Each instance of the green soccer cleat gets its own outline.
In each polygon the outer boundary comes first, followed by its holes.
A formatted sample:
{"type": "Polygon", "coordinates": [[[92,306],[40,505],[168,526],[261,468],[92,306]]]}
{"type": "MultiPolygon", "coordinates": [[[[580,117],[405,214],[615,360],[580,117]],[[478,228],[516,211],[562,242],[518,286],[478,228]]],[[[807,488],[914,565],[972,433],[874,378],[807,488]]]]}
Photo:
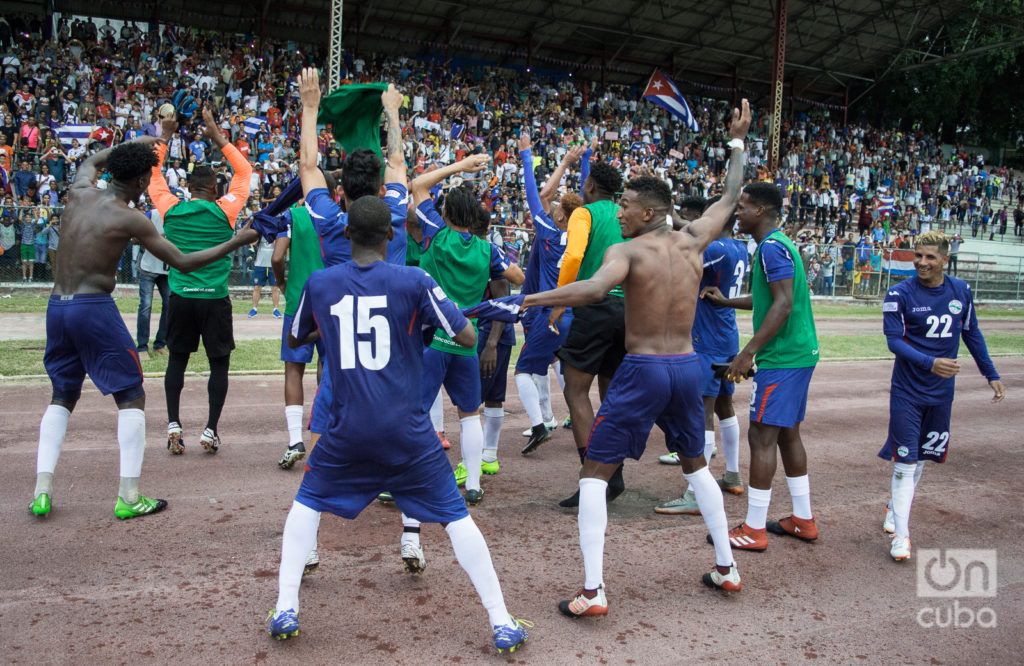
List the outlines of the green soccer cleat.
{"type": "Polygon", "coordinates": [[[468,475],[468,471],[464,463],[465,462],[460,462],[456,467],[454,471],[454,475],[457,486],[464,486],[466,482],[468,475]]]}
{"type": "Polygon", "coordinates": [[[159,512],[163,510],[167,507],[167,501],[162,499],[153,499],[140,494],[137,501],[133,504],[129,504],[119,496],[115,505],[114,513],[117,518],[121,520],[125,520],[159,512]]]}
{"type": "Polygon", "coordinates": [[[47,493],[41,493],[35,497],[29,508],[30,512],[36,516],[41,517],[45,517],[50,513],[52,506],[50,495],[47,493]]]}
{"type": "Polygon", "coordinates": [[[500,470],[500,464],[498,460],[495,460],[490,462],[486,461],[482,461],[481,466],[481,472],[486,475],[497,475],[500,470]]]}

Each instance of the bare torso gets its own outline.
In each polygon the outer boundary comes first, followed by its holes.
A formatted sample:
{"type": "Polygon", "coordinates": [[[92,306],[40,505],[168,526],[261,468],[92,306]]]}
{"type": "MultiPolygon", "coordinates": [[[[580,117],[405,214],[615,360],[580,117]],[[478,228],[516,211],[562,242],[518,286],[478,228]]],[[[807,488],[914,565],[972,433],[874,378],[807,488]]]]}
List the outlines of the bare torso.
{"type": "Polygon", "coordinates": [[[703,250],[698,240],[689,234],[672,231],[666,229],[647,233],[619,246],[629,259],[629,273],[623,284],[625,295],[625,341],[627,352],[635,354],[666,355],[692,353],[691,329],[695,315],[696,300],[703,267],[703,250]]]}
{"type": "Polygon", "coordinates": [[[110,191],[91,188],[71,189],[71,197],[62,220],[60,245],[57,257],[57,281],[52,292],[56,295],[64,295],[112,292],[116,282],[116,272],[118,261],[131,237],[131,227],[145,217],[114,196],[110,191]]]}

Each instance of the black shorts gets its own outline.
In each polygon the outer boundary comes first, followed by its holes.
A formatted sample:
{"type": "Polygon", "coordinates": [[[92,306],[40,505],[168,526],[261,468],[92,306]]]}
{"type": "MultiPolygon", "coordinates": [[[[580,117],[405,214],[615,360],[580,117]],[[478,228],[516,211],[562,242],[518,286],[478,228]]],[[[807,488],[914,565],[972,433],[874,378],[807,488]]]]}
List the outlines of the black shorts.
{"type": "Polygon", "coordinates": [[[195,353],[198,349],[199,341],[201,336],[208,358],[218,358],[228,355],[234,349],[232,308],[230,298],[210,299],[184,297],[177,294],[171,294],[168,307],[167,349],[173,353],[195,353]]]}
{"type": "Polygon", "coordinates": [[[558,358],[573,368],[588,374],[612,377],[625,356],[625,342],[624,301],[622,297],[608,296],[601,302],[587,306],[573,308],[573,319],[566,342],[557,353],[558,358]]]}

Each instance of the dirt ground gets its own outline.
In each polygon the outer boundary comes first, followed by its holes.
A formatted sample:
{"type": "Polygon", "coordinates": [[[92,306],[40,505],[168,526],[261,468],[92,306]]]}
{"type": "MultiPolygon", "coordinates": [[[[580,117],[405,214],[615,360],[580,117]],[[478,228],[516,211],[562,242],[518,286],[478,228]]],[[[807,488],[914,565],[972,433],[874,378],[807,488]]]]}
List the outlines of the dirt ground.
{"type": "MultiPolygon", "coordinates": [[[[486,499],[472,513],[487,538],[511,613],[537,623],[525,648],[506,659],[494,654],[486,617],[440,526],[424,526],[428,568],[419,578],[402,573],[398,545],[400,526],[397,510],[374,503],[353,523],[325,515],[320,534],[321,566],[302,586],[302,636],[279,644],[265,635],[266,612],[274,605],[281,530],[302,471],[283,472],[274,465],[286,440],[280,377],[233,377],[221,430],[225,446],[213,457],[195,446],[205,413],[205,379],[188,378],[182,406],[189,448],[183,457],[168,456],[163,445],[163,396],[159,381],[148,381],[148,448],[141,489],[171,502],[164,514],[121,523],[111,516],[117,480],[114,405],[90,387],[74,414],[55,479],[54,512],[42,521],[25,511],[32,492],[38,422],[50,393],[46,383],[0,384],[0,448],[7,463],[0,470],[0,519],[6,528],[0,543],[0,661],[11,664],[223,663],[380,664],[471,663],[574,664],[782,663],[935,664],[1020,663],[1024,615],[1024,542],[1011,536],[1022,523],[1019,493],[1024,359],[998,359],[1010,395],[1002,405],[990,405],[990,391],[970,365],[959,383],[948,464],[929,466],[916,495],[912,524],[916,559],[902,564],[891,562],[880,526],[891,467],[875,456],[886,434],[889,362],[823,363],[815,374],[803,436],[809,452],[813,507],[823,536],[811,546],[774,536],[766,553],[736,553],[745,589],[730,598],[700,586],[699,577],[714,561],[700,517],[656,516],[651,507],[683,490],[679,469],[656,463],[665,450],[661,433],[652,435],[646,457],[626,465],[627,492],[610,506],[604,573],[612,611],[605,619],[572,621],[557,614],[556,603],[580,587],[583,575],[575,513],[557,508],[556,501],[573,492],[578,465],[567,429],[525,459],[518,454],[526,421],[511,381],[499,476],[485,478],[486,499]],[[923,599],[915,594],[917,561],[925,548],[982,548],[998,551],[994,598],[923,599]],[[961,627],[923,628],[920,613],[946,612],[956,602],[961,627]],[[967,627],[963,608],[992,610],[996,627],[967,627]]],[[[780,467],[769,517],[787,515],[791,507],[780,467]]],[[[743,521],[746,498],[725,496],[731,525],[743,521]]],[[[736,392],[744,439],[749,383],[736,392]]],[[[720,456],[711,465],[717,475],[723,463],[720,456]]],[[[367,418],[394,418],[384,410],[367,418]]],[[[450,430],[458,422],[449,407],[450,430]]],[[[567,413],[559,397],[557,415],[567,413]]]]}

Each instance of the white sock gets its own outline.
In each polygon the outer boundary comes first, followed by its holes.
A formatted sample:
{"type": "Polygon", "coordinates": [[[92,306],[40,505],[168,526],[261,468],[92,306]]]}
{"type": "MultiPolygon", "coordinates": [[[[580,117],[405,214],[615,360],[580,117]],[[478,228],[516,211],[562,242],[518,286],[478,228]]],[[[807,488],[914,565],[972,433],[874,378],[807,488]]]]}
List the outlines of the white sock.
{"type": "Polygon", "coordinates": [[[916,466],[914,473],[914,481],[915,489],[919,483],[926,465],[926,461],[919,461],[916,466]]]}
{"type": "Polygon", "coordinates": [[[476,414],[460,419],[460,442],[462,458],[467,470],[467,478],[465,486],[467,490],[480,490],[481,465],[483,450],[483,430],[480,417],[476,414]]]}
{"type": "Polygon", "coordinates": [[[52,477],[61,452],[71,412],[63,406],[51,404],[46,409],[40,423],[39,440],[37,454],[37,478],[35,495],[42,493],[52,494],[52,477]]]}
{"type": "Polygon", "coordinates": [[[549,374],[543,375],[532,375],[536,384],[539,395],[539,403],[543,422],[548,423],[554,419],[551,401],[549,374]]]}
{"type": "Polygon", "coordinates": [[[506,608],[498,578],[493,565],[485,539],[470,516],[448,524],[445,529],[451,540],[453,550],[460,565],[469,576],[487,612],[491,626],[509,625],[513,622],[506,608]]]}
{"type": "Polygon", "coordinates": [[[441,391],[439,390],[438,394],[430,409],[430,419],[436,432],[445,432],[443,405],[441,391]]]}
{"type": "Polygon", "coordinates": [[[603,584],[603,554],[607,522],[606,481],[594,478],[584,478],[579,480],[579,495],[578,522],[581,550],[583,555],[585,574],[584,588],[590,590],[596,589],[603,584]]]}
{"type": "Polygon", "coordinates": [[[723,450],[725,459],[725,468],[727,472],[739,473],[739,428],[737,416],[734,416],[720,421],[719,426],[720,427],[723,450]]]}
{"type": "Polygon", "coordinates": [[[401,516],[403,527],[403,532],[400,543],[403,546],[410,543],[416,546],[420,546],[420,530],[421,522],[409,517],[402,513],[401,516]]]}
{"type": "Polygon", "coordinates": [[[803,519],[810,519],[814,516],[811,511],[810,499],[809,478],[807,474],[797,477],[786,477],[787,483],[791,496],[794,516],[803,519]]]}
{"type": "Polygon", "coordinates": [[[538,389],[538,385],[533,375],[524,373],[515,374],[515,380],[521,403],[529,419],[532,427],[538,425],[544,422],[540,402],[540,393],[538,389]]]}
{"type": "Polygon", "coordinates": [[[561,391],[564,392],[565,386],[565,381],[560,361],[556,361],[552,367],[554,368],[556,379],[559,385],[561,391]]]}
{"type": "Polygon", "coordinates": [[[484,420],[483,427],[483,447],[482,460],[485,462],[495,462],[497,459],[497,452],[499,444],[500,434],[503,425],[504,417],[504,411],[503,407],[485,407],[483,411],[484,420]]]}
{"type": "Polygon", "coordinates": [[[289,445],[303,442],[302,426],[303,414],[303,405],[287,405],[285,408],[285,414],[289,438],[289,445]]]}
{"type": "Polygon", "coordinates": [[[282,541],[282,553],[279,574],[279,594],[275,608],[279,611],[292,609],[298,612],[299,608],[298,594],[307,556],[315,548],[320,518],[320,513],[294,500],[286,521],[282,541]]]}
{"type": "Polygon", "coordinates": [[[771,489],[760,489],[748,486],[748,509],[747,516],[745,521],[748,526],[754,529],[764,529],[766,525],[767,513],[770,504],[771,496],[771,489]]]}
{"type": "Polygon", "coordinates": [[[894,463],[891,487],[892,496],[891,507],[894,515],[895,533],[898,537],[909,537],[909,518],[915,490],[915,475],[917,464],[894,463]]]}
{"type": "Polygon", "coordinates": [[[118,440],[120,452],[120,481],[119,494],[128,504],[134,504],[138,499],[138,484],[143,461],[145,445],[145,412],[140,409],[118,409],[118,440]]]}
{"type": "Polygon", "coordinates": [[[715,430],[704,430],[704,453],[703,453],[706,463],[710,464],[711,457],[715,447],[715,430]]]}
{"type": "Polygon", "coordinates": [[[725,512],[722,491],[706,466],[696,472],[684,475],[694,493],[703,518],[714,543],[716,558],[716,564],[720,566],[731,566],[734,562],[728,535],[727,517],[725,512]]]}

